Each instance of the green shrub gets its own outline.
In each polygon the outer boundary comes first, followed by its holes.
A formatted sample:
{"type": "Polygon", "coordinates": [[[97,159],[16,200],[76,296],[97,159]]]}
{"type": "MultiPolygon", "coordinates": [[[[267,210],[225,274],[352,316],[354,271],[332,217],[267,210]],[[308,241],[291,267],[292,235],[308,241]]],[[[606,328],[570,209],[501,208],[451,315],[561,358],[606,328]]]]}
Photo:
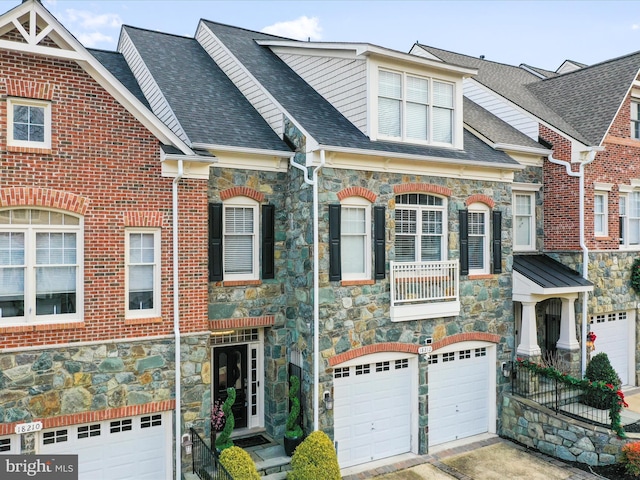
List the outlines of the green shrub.
{"type": "Polygon", "coordinates": [[[303,431],[298,422],[298,418],[300,413],[300,402],[298,398],[298,392],[300,388],[300,381],[297,375],[291,375],[290,380],[289,399],[291,403],[291,410],[288,416],[286,424],[285,435],[289,438],[299,438],[303,436],[303,431]]]}
{"type": "Polygon", "coordinates": [[[592,382],[599,382],[612,385],[614,392],[604,391],[594,388],[583,395],[583,403],[598,409],[611,409],[613,402],[618,400],[615,393],[620,387],[621,381],[618,375],[611,365],[606,353],[602,352],[594,356],[589,363],[585,372],[585,377],[592,382]]]}
{"type": "Polygon", "coordinates": [[[215,447],[220,451],[229,448],[234,445],[230,437],[235,425],[234,416],[232,411],[232,407],[235,402],[236,396],[236,389],[230,386],[227,390],[227,397],[223,404],[222,408],[226,421],[223,431],[218,436],[215,443],[215,447]]]}
{"type": "Polygon", "coordinates": [[[640,442],[634,442],[626,444],[622,448],[622,455],[621,462],[625,467],[626,472],[631,475],[636,476],[640,476],[640,442]]]}
{"type": "Polygon", "coordinates": [[[234,479],[251,480],[260,480],[261,477],[257,471],[254,461],[246,451],[241,448],[236,446],[232,446],[222,451],[220,455],[220,462],[234,479]]]}
{"type": "Polygon", "coordinates": [[[340,480],[341,476],[335,449],[331,440],[323,431],[314,431],[297,447],[291,460],[291,466],[292,470],[287,474],[287,480],[340,480]]]}

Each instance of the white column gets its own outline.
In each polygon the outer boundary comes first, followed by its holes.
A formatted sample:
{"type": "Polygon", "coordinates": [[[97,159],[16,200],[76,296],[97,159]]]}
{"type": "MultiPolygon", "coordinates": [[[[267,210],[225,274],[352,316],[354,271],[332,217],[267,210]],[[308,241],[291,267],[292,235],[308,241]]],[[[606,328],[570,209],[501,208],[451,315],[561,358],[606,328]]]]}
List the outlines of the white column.
{"type": "Polygon", "coordinates": [[[581,347],[576,336],[575,307],[574,305],[577,295],[569,298],[562,298],[561,322],[560,329],[560,336],[555,347],[567,350],[577,350],[581,347]]]}
{"type": "Polygon", "coordinates": [[[533,356],[541,355],[541,350],[537,343],[537,330],[535,310],[536,302],[522,302],[522,311],[521,328],[520,343],[517,348],[516,353],[520,355],[533,356]]]}

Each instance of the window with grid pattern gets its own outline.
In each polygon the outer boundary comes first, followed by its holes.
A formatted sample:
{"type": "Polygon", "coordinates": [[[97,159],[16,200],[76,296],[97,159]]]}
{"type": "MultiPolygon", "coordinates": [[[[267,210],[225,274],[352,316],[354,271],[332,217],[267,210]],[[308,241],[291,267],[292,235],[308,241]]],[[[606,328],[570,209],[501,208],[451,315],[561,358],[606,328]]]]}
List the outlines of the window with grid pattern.
{"type": "Polygon", "coordinates": [[[340,227],[341,268],[342,278],[346,280],[355,279],[371,279],[371,207],[368,201],[360,197],[350,197],[341,202],[340,227]]]}
{"type": "Polygon", "coordinates": [[[127,261],[126,265],[127,275],[127,312],[127,317],[137,317],[160,316],[160,230],[146,230],[131,229],[126,232],[127,261]]]}
{"type": "Polygon", "coordinates": [[[20,98],[7,98],[7,144],[11,146],[37,148],[43,148],[47,149],[51,148],[51,106],[50,102],[20,98]]]}
{"type": "Polygon", "coordinates": [[[607,193],[594,193],[594,232],[595,236],[607,236],[607,193]]]}
{"type": "Polygon", "coordinates": [[[630,130],[631,138],[640,139],[640,101],[631,101],[630,130]]]}
{"type": "Polygon", "coordinates": [[[395,222],[395,258],[397,262],[441,261],[446,259],[446,227],[444,223],[444,216],[446,209],[445,202],[442,198],[426,194],[404,194],[396,197],[395,222]]]}
{"type": "Polygon", "coordinates": [[[514,198],[514,250],[530,250],[535,249],[535,196],[531,193],[515,193],[514,198]]]}
{"type": "Polygon", "coordinates": [[[619,225],[620,235],[619,239],[621,248],[637,249],[640,245],[640,191],[632,191],[630,192],[621,193],[619,199],[619,225]]]}
{"type": "Polygon", "coordinates": [[[235,197],[230,201],[224,203],[223,239],[224,276],[225,280],[249,280],[258,279],[258,267],[257,263],[258,251],[258,203],[248,198],[242,197],[235,197]]]}
{"type": "Polygon", "coordinates": [[[479,204],[473,204],[469,207],[468,218],[468,245],[469,275],[489,273],[489,221],[488,223],[489,210],[487,206],[479,204]]]}

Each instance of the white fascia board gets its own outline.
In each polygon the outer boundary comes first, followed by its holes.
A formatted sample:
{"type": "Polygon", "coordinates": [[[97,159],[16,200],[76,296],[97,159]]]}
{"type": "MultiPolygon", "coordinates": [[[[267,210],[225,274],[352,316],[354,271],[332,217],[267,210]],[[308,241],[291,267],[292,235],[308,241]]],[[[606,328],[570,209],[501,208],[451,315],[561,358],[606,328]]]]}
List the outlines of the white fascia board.
{"type": "Polygon", "coordinates": [[[553,150],[542,148],[531,147],[509,144],[497,143],[492,145],[493,148],[500,151],[511,151],[515,152],[533,154],[533,155],[548,156],[552,154],[553,150]]]}
{"type": "Polygon", "coordinates": [[[193,143],[192,146],[195,149],[201,149],[211,151],[215,151],[235,153],[245,153],[253,155],[262,155],[270,157],[275,157],[290,158],[295,156],[296,152],[288,151],[281,151],[262,149],[256,149],[252,148],[223,145],[197,143],[193,143]]]}
{"type": "Polygon", "coordinates": [[[94,57],[87,50],[39,1],[31,0],[8,12],[0,18],[0,25],[12,18],[16,19],[31,12],[31,22],[35,21],[35,15],[39,16],[49,25],[46,29],[48,36],[59,38],[70,50],[60,49],[9,41],[0,41],[0,48],[19,51],[52,57],[74,60],[142,124],[163,143],[174,145],[186,154],[193,155],[193,151],[167,127],[130,92],[94,57]]]}
{"type": "Polygon", "coordinates": [[[530,295],[559,296],[564,296],[584,292],[591,292],[595,289],[593,285],[587,286],[558,287],[556,288],[545,288],[539,285],[515,270],[513,270],[513,282],[512,293],[514,298],[523,298],[530,295]]]}
{"type": "Polygon", "coordinates": [[[255,40],[259,45],[277,48],[280,47],[295,48],[303,50],[334,50],[353,51],[356,56],[375,56],[397,61],[402,61],[452,73],[462,74],[464,76],[476,75],[478,71],[477,69],[455,65],[429,59],[366,43],[359,43],[307,42],[284,40],[255,40]]]}
{"type": "Polygon", "coordinates": [[[504,164],[500,164],[478,161],[465,161],[440,157],[400,153],[394,152],[372,150],[344,147],[324,145],[319,145],[317,149],[332,152],[378,157],[391,158],[420,161],[426,161],[440,163],[444,163],[449,165],[470,166],[475,166],[500,170],[516,171],[525,169],[526,167],[522,165],[504,164]]]}

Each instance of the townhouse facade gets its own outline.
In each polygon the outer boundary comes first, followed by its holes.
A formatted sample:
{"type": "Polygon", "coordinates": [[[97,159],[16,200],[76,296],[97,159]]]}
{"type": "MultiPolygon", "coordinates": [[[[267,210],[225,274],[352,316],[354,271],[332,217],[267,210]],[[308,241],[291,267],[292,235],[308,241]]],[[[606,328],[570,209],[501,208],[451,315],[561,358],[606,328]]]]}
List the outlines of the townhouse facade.
{"type": "Polygon", "coordinates": [[[503,65],[417,44],[408,54],[365,43],[301,42],[201,19],[193,38],[123,26],[117,52],[84,49],[38,1],[29,0],[0,17],[3,89],[0,173],[0,335],[0,451],[12,453],[80,453],[80,475],[101,474],[158,478],[179,477],[189,459],[180,443],[191,426],[208,438],[210,405],[235,387],[235,436],[264,432],[278,440],[284,435],[289,373],[301,372],[304,432],[320,429],[332,436],[343,468],[409,452],[426,454],[431,447],[481,433],[501,433],[501,394],[509,389],[508,369],[516,357],[560,353],[577,373],[585,366],[583,338],[587,327],[598,334],[597,348],[608,352],[625,385],[636,385],[635,295],[627,285],[638,225],[635,172],[637,106],[634,87],[638,69],[634,55],[613,61],[619,80],[603,84],[609,65],[588,67],[571,61],[558,72],[503,65]],[[581,116],[578,92],[599,85],[597,109],[581,116]],[[16,425],[41,421],[42,431],[18,435],[16,425]],[[598,118],[598,127],[587,131],[587,118],[598,118]],[[132,455],[131,444],[149,447],[132,455]]]}

